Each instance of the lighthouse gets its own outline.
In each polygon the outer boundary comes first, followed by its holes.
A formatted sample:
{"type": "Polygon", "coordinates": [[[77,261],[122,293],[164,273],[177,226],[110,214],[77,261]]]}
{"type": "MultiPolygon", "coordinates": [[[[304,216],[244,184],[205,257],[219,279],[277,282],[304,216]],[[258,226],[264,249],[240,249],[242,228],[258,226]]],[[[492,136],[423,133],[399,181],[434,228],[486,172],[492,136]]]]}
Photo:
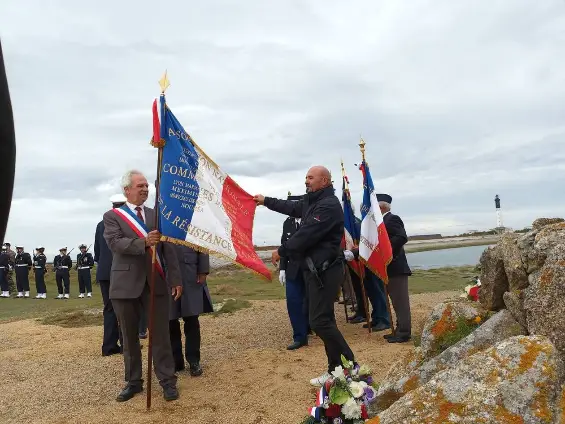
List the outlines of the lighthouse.
{"type": "Polygon", "coordinates": [[[497,224],[497,228],[499,231],[503,231],[503,224],[502,220],[500,203],[500,199],[498,195],[495,195],[495,204],[496,210],[497,224]]]}

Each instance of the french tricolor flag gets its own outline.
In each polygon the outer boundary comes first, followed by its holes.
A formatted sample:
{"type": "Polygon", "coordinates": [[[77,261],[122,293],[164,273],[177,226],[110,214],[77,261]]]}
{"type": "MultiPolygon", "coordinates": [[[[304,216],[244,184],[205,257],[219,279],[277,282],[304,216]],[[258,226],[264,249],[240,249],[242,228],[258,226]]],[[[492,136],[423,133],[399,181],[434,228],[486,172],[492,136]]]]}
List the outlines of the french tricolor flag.
{"type": "Polygon", "coordinates": [[[246,192],[207,155],[191,138],[166,104],[164,93],[160,98],[160,115],[157,110],[157,103],[153,102],[153,142],[159,141],[163,144],[159,170],[160,174],[158,205],[159,209],[159,229],[162,235],[161,240],[189,246],[197,250],[217,255],[241,265],[271,280],[271,273],[265,264],[259,257],[255,250],[252,238],[256,205],[252,196],[246,192]]]}
{"type": "Polygon", "coordinates": [[[363,206],[361,212],[361,230],[359,248],[359,258],[370,270],[386,284],[388,283],[387,267],[392,259],[392,248],[379,206],[369,169],[367,164],[364,159],[360,166],[363,178],[363,206]]]}
{"type": "MultiPolygon", "coordinates": [[[[344,214],[344,228],[343,249],[350,250],[359,245],[360,236],[357,230],[354,213],[352,208],[348,177],[346,176],[342,161],[343,180],[342,191],[342,206],[344,214]]],[[[356,260],[348,261],[348,264],[357,275],[360,276],[360,263],[356,260]]]]}

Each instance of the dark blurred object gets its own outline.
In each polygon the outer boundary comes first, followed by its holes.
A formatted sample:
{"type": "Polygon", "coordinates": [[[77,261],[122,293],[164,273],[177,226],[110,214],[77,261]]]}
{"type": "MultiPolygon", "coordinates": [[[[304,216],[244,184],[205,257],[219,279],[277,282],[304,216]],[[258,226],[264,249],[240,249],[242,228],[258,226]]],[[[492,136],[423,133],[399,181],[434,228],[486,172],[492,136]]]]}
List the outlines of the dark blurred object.
{"type": "Polygon", "coordinates": [[[13,114],[5,68],[1,42],[0,40],[0,242],[3,244],[9,215],[13,191],[15,169],[16,151],[15,135],[13,118],[13,114]]]}

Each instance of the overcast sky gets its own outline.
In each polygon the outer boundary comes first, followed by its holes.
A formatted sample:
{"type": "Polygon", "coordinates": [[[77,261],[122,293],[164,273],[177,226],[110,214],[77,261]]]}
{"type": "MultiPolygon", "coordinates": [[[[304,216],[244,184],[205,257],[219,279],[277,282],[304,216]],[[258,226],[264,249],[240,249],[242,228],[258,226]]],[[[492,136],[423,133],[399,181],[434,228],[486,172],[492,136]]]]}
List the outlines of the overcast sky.
{"type": "MultiPolygon", "coordinates": [[[[49,252],[94,241],[95,226],[110,205],[108,198],[119,191],[119,177],[130,167],[140,168],[154,181],[156,152],[148,143],[151,136],[151,103],[159,93],[158,79],[167,68],[171,84],[166,96],[170,107],[198,144],[248,192],[283,197],[304,192],[304,175],[309,166],[322,163],[333,171],[337,187],[341,190],[340,157],[345,161],[356,205],[360,202],[359,135],[363,134],[376,189],[393,195],[393,211],[402,216],[409,234],[430,233],[454,234],[473,229],[487,229],[496,226],[494,195],[501,195],[504,225],[520,229],[539,216],[565,216],[565,58],[565,1],[452,1],[245,1],[95,1],[22,0],[0,3],[0,30],[14,110],[17,139],[17,172],[7,240],[33,247],[43,243],[49,252]]],[[[278,242],[284,216],[259,207],[253,234],[257,244],[278,242]]]]}

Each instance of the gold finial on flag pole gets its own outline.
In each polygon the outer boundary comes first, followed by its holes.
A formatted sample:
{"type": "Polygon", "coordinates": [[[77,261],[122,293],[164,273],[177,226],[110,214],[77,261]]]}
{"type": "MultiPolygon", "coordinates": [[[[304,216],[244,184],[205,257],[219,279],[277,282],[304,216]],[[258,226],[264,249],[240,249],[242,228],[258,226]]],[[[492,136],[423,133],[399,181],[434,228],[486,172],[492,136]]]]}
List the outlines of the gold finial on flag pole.
{"type": "Polygon", "coordinates": [[[365,143],[362,137],[360,135],[360,142],[359,144],[362,156],[363,161],[365,161],[365,143]]]}
{"type": "Polygon", "coordinates": [[[164,94],[166,90],[170,85],[170,83],[167,77],[167,70],[165,70],[165,72],[162,78],[159,80],[159,84],[161,88],[161,94],[164,94]]]}

